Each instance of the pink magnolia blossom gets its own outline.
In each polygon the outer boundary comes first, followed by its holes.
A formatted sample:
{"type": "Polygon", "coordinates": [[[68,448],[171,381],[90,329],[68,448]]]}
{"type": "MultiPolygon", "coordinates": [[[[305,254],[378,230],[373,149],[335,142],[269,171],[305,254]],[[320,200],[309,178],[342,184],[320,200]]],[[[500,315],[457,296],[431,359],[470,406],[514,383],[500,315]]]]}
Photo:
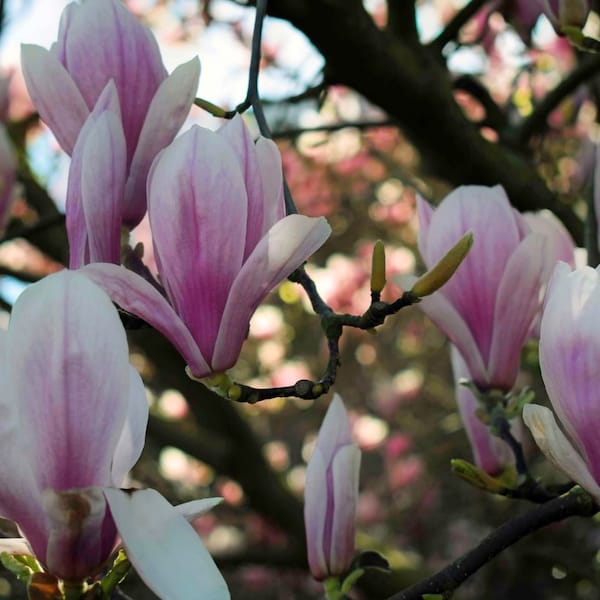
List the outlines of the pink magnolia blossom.
{"type": "Polygon", "coordinates": [[[130,228],[138,224],[146,212],[146,179],[154,157],[172,141],[188,114],[198,86],[199,63],[196,58],[178,67],[169,77],[162,63],[158,46],[150,31],[128,12],[119,0],[88,0],[81,4],[73,2],[66,7],[61,18],[58,40],[49,51],[34,45],[23,45],[22,61],[25,80],[35,106],[66,153],[73,154],[79,134],[105,88],[112,81],[117,93],[116,106],[111,107],[120,121],[125,142],[126,179],[123,198],[120,203],[121,221],[130,228]]]}
{"type": "Polygon", "coordinates": [[[361,455],[359,448],[353,441],[349,421],[341,398],[336,395],[330,405],[318,435],[316,446],[310,459],[306,473],[305,496],[305,520],[309,566],[312,574],[317,580],[345,574],[354,558],[355,548],[355,526],[361,455]]]}
{"type": "Polygon", "coordinates": [[[214,371],[225,371],[235,363],[248,330],[250,316],[271,289],[305,261],[328,237],[330,228],[324,218],[310,218],[296,214],[285,217],[280,156],[275,143],[261,138],[254,144],[239,115],[216,132],[196,126],[181,136],[159,155],[152,168],[148,181],[149,213],[156,261],[168,301],[154,286],[132,272],[114,265],[94,264],[85,267],[84,272],[106,290],[118,305],[148,322],[167,337],[185,358],[192,376],[203,377],[214,371]]]}
{"type": "Polygon", "coordinates": [[[543,379],[553,408],[568,437],[561,431],[551,411],[547,408],[536,405],[526,405],[523,416],[539,447],[551,461],[600,501],[600,438],[597,433],[600,423],[600,404],[599,399],[600,379],[598,369],[600,360],[600,272],[590,267],[583,267],[573,271],[566,263],[560,263],[556,268],[549,287],[542,317],[540,339],[540,365],[543,379]]]}
{"type": "Polygon", "coordinates": [[[417,205],[420,223],[418,245],[425,264],[430,268],[467,232],[472,231],[474,240],[472,249],[451,279],[437,292],[421,301],[419,306],[450,339],[460,352],[475,383],[482,389],[496,388],[509,391],[514,384],[519,368],[521,351],[540,306],[540,289],[543,283],[545,264],[545,239],[543,235],[532,232],[522,216],[510,206],[507,196],[501,187],[463,186],[450,193],[435,211],[420,197],[417,205]]]}
{"type": "Polygon", "coordinates": [[[25,539],[0,540],[0,552],[34,554],[45,570],[57,577],[73,581],[96,576],[110,556],[120,535],[130,558],[148,585],[163,598],[185,600],[198,585],[215,593],[214,598],[228,599],[228,591],[215,565],[184,515],[195,516],[214,505],[214,500],[195,502],[175,509],[153,489],[127,493],[119,489],[143,448],[148,411],[144,387],[138,373],[129,365],[127,341],[117,313],[106,294],[86,278],[74,272],[63,271],[29,287],[15,304],[8,330],[0,335],[2,394],[0,398],[2,461],[0,472],[0,514],[16,522],[25,539]]]}

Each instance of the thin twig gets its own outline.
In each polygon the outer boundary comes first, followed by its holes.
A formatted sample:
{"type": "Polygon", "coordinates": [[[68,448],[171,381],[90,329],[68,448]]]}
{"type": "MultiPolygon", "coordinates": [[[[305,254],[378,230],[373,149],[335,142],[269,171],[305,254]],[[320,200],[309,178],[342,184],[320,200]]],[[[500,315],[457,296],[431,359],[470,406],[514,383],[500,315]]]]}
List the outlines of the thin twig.
{"type": "Polygon", "coordinates": [[[446,599],[467,579],[504,550],[526,536],[549,524],[560,521],[572,516],[592,517],[599,509],[589,495],[578,488],[572,492],[541,505],[501,526],[484,539],[478,546],[468,552],[434,575],[392,596],[387,600],[422,600],[423,594],[439,594],[446,599]]]}
{"type": "Polygon", "coordinates": [[[327,339],[329,357],[328,362],[324,375],[318,381],[306,380],[299,380],[294,385],[269,388],[257,388],[237,383],[240,393],[235,399],[237,402],[254,404],[260,401],[278,397],[295,397],[308,400],[313,400],[327,393],[336,380],[337,370],[340,364],[339,342],[345,327],[350,327],[365,330],[369,330],[383,323],[387,317],[410,305],[414,304],[417,300],[410,292],[406,292],[398,299],[391,303],[374,300],[366,311],[361,315],[337,314],[323,301],[318,292],[314,283],[301,267],[288,278],[292,281],[298,283],[304,288],[308,295],[314,310],[321,318],[321,325],[327,339]]]}
{"type": "MultiPolygon", "coordinates": [[[[267,10],[267,0],[257,0],[256,5],[256,12],[251,51],[251,60],[249,72],[247,96],[245,101],[242,105],[251,105],[261,134],[265,138],[272,139],[272,135],[265,116],[258,89],[258,79],[261,56],[261,44],[263,24],[267,10]]],[[[294,214],[298,212],[287,183],[284,176],[283,183],[286,214],[294,214]]]]}

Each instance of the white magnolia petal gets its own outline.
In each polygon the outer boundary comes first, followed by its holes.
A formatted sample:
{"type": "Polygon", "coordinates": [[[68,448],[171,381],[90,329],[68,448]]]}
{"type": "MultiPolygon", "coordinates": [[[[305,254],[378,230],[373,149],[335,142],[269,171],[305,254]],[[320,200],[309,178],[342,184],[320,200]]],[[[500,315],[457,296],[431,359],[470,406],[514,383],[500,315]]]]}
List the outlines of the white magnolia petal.
{"type": "Polygon", "coordinates": [[[130,493],[107,487],[104,491],[129,559],[140,576],[152,591],[164,600],[187,600],[198,597],[200,590],[203,600],[229,600],[230,594],[222,576],[194,528],[155,490],[137,490],[130,493]]]}
{"type": "Polygon", "coordinates": [[[212,498],[206,498],[183,503],[174,507],[176,511],[188,521],[192,522],[198,518],[206,514],[216,506],[223,502],[224,498],[220,497],[214,497],[212,498]]]}
{"type": "Polygon", "coordinates": [[[531,404],[524,407],[523,414],[523,420],[531,432],[537,444],[546,457],[558,468],[587,490],[596,500],[600,502],[600,487],[592,476],[588,467],[583,459],[559,428],[551,410],[543,406],[531,404]]]}
{"type": "Polygon", "coordinates": [[[22,60],[23,72],[29,93],[42,119],[48,124],[62,148],[70,155],[73,150],[79,133],[89,113],[89,108],[72,78],[53,53],[35,45],[22,45],[22,60]]]}
{"type": "Polygon", "coordinates": [[[13,555],[26,555],[33,556],[32,550],[30,546],[27,541],[23,538],[0,538],[0,553],[7,553],[13,555]]]}
{"type": "Polygon", "coordinates": [[[149,411],[144,384],[137,370],[130,366],[130,377],[128,411],[123,430],[116,447],[113,459],[112,470],[112,478],[114,486],[122,486],[127,474],[138,460],[144,446],[149,411]]]}

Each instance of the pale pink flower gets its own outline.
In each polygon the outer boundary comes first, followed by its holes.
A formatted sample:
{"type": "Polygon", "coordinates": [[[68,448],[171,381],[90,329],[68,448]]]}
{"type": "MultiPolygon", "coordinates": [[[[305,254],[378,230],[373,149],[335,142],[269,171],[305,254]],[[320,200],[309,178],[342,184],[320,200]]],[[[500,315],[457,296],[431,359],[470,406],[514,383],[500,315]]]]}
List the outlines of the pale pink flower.
{"type": "Polygon", "coordinates": [[[318,580],[345,574],[349,568],[354,557],[355,549],[355,528],[361,455],[359,448],[353,441],[348,417],[341,399],[337,394],[331,402],[319,433],[314,451],[310,459],[306,473],[305,496],[305,507],[304,511],[309,565],[312,575],[318,580]]]}
{"type": "Polygon", "coordinates": [[[228,599],[226,585],[196,533],[183,516],[195,517],[216,503],[211,499],[174,508],[153,489],[128,493],[119,489],[143,449],[148,410],[144,387],[138,373],[129,365],[127,341],[117,313],[109,298],[94,284],[76,272],[63,271],[29,287],[15,303],[8,330],[0,333],[0,375],[3,393],[0,399],[2,462],[0,470],[0,515],[16,522],[25,539],[0,539],[0,552],[34,554],[45,570],[59,578],[74,581],[97,576],[111,554],[120,536],[130,559],[148,585],[162,598],[186,600],[200,587],[214,592],[214,598],[228,599]]]}
{"type": "Polygon", "coordinates": [[[270,290],[304,262],[329,236],[330,228],[324,218],[311,218],[296,214],[284,217],[281,159],[275,143],[263,138],[254,143],[241,118],[237,116],[216,132],[196,126],[181,136],[157,157],[148,179],[149,214],[159,275],[168,300],[152,285],[132,272],[114,265],[101,264],[89,265],[83,271],[105,289],[118,305],[148,322],[167,337],[185,358],[192,376],[199,377],[230,368],[236,361],[247,334],[251,315],[270,290]]]}
{"type": "Polygon", "coordinates": [[[600,437],[597,432],[600,425],[599,379],[600,348],[600,272],[590,267],[583,267],[573,271],[566,263],[559,263],[550,282],[542,317],[539,348],[541,372],[553,409],[571,441],[560,431],[551,410],[537,405],[526,405],[523,416],[539,447],[552,462],[600,501],[600,437]]]}
{"type": "Polygon", "coordinates": [[[22,49],[23,72],[28,89],[36,108],[66,153],[73,154],[78,137],[87,119],[107,85],[112,81],[117,93],[117,111],[125,140],[125,163],[127,175],[121,207],[121,221],[130,228],[139,223],[146,211],[146,178],[154,157],[172,141],[188,114],[197,90],[200,64],[196,58],[178,67],[169,77],[162,63],[158,46],[150,31],[128,12],[119,0],[87,0],[81,4],[73,2],[66,7],[61,18],[58,40],[49,51],[34,45],[24,45],[22,49]]]}
{"type": "Polygon", "coordinates": [[[450,193],[434,211],[422,197],[417,200],[420,228],[418,241],[420,252],[427,267],[432,268],[456,242],[470,230],[473,234],[473,247],[454,275],[439,291],[423,299],[419,305],[438,327],[447,335],[460,352],[475,383],[482,389],[496,388],[508,391],[513,387],[519,369],[520,354],[540,306],[540,293],[545,271],[545,239],[543,235],[532,232],[522,216],[512,208],[502,187],[463,186],[450,193]]]}

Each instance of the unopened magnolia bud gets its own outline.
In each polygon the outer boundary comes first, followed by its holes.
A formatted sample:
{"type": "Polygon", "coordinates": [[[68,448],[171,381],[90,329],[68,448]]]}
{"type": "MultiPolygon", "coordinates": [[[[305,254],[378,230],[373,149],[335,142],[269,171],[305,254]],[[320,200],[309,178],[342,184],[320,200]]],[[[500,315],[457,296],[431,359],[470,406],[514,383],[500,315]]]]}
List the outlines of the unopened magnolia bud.
{"type": "Polygon", "coordinates": [[[445,284],[455,272],[465,258],[473,243],[473,234],[468,232],[443,256],[437,264],[420,278],[419,278],[410,291],[416,297],[421,298],[432,294],[445,284]]]}
{"type": "Polygon", "coordinates": [[[371,279],[370,287],[372,292],[379,293],[382,291],[386,283],[386,265],[385,250],[383,242],[381,240],[377,240],[373,248],[372,262],[371,279]]]}

